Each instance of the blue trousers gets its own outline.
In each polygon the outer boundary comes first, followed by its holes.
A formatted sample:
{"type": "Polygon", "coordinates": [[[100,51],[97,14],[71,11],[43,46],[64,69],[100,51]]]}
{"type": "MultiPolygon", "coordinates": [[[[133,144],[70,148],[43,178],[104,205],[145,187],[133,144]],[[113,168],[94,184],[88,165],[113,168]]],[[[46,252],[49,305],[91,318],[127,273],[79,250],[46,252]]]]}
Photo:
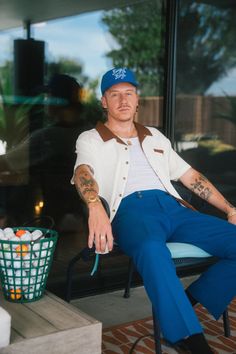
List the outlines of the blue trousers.
{"type": "Polygon", "coordinates": [[[143,280],[144,286],[151,301],[165,338],[173,343],[187,336],[202,332],[202,328],[194,311],[185,293],[183,286],[176,274],[176,270],[165,242],[183,242],[195,245],[215,256],[219,257],[219,261],[205,272],[194,282],[190,285],[189,290],[193,297],[201,303],[217,320],[236,294],[236,226],[218,218],[197,212],[183,206],[170,195],[160,190],[148,190],[134,193],[124,198],[121,203],[112,224],[113,231],[115,239],[119,246],[133,261],[143,280]]]}

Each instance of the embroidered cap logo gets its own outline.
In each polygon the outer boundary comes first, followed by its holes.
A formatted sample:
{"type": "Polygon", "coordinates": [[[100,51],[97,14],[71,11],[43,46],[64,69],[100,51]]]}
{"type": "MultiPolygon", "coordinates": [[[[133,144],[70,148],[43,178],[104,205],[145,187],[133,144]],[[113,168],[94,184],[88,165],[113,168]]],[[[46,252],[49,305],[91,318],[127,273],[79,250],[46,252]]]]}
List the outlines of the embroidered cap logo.
{"type": "Polygon", "coordinates": [[[126,70],[125,68],[122,68],[118,69],[113,69],[112,74],[115,78],[116,80],[119,79],[124,79],[126,75],[126,70]]]}

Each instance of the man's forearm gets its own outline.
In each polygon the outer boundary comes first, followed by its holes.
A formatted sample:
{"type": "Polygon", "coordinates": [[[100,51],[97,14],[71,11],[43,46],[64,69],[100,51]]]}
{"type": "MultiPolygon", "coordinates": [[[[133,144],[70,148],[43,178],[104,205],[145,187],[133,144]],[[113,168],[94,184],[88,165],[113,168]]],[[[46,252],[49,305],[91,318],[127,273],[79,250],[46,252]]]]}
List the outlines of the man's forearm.
{"type": "Polygon", "coordinates": [[[99,191],[98,185],[93,176],[93,171],[88,165],[82,165],[76,168],[74,176],[74,181],[78,192],[87,204],[89,211],[88,224],[89,232],[88,243],[88,247],[91,248],[95,245],[97,252],[103,253],[112,250],[113,246],[113,238],[110,220],[100,200],[98,195],[99,191]]]}
{"type": "Polygon", "coordinates": [[[228,215],[228,216],[232,213],[236,212],[236,208],[229,202],[225,199],[223,195],[219,192],[207,178],[197,171],[193,169],[188,170],[180,179],[183,184],[197,195],[228,215]]]}
{"type": "Polygon", "coordinates": [[[89,166],[85,165],[81,165],[76,169],[74,178],[75,182],[75,185],[78,192],[84,201],[88,204],[90,204],[92,200],[93,202],[99,201],[98,192],[99,194],[99,189],[97,183],[93,177],[93,172],[89,166]]]}

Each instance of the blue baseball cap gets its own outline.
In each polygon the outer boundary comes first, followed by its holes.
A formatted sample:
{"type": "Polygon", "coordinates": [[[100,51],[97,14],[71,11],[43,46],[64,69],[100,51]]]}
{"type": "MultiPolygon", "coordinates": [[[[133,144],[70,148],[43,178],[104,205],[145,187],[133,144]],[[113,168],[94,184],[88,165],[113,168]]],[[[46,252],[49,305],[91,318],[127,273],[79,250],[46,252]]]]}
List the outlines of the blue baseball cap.
{"type": "Polygon", "coordinates": [[[107,90],[114,85],[124,82],[125,83],[129,83],[135,86],[136,87],[138,86],[138,82],[137,82],[134,74],[130,69],[124,68],[113,68],[105,73],[102,78],[101,85],[101,91],[103,96],[106,90],[107,90]]]}

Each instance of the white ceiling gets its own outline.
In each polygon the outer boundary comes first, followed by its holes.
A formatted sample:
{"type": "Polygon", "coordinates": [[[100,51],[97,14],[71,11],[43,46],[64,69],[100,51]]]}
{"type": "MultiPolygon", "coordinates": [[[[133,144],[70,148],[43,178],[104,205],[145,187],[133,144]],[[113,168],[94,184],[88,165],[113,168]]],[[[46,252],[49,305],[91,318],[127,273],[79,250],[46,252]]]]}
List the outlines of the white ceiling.
{"type": "Polygon", "coordinates": [[[17,27],[21,27],[26,21],[30,21],[32,23],[36,23],[58,18],[74,15],[81,13],[104,9],[109,9],[115,7],[128,5],[130,3],[140,2],[141,0],[132,1],[118,0],[0,0],[0,30],[2,30],[17,27]]]}

